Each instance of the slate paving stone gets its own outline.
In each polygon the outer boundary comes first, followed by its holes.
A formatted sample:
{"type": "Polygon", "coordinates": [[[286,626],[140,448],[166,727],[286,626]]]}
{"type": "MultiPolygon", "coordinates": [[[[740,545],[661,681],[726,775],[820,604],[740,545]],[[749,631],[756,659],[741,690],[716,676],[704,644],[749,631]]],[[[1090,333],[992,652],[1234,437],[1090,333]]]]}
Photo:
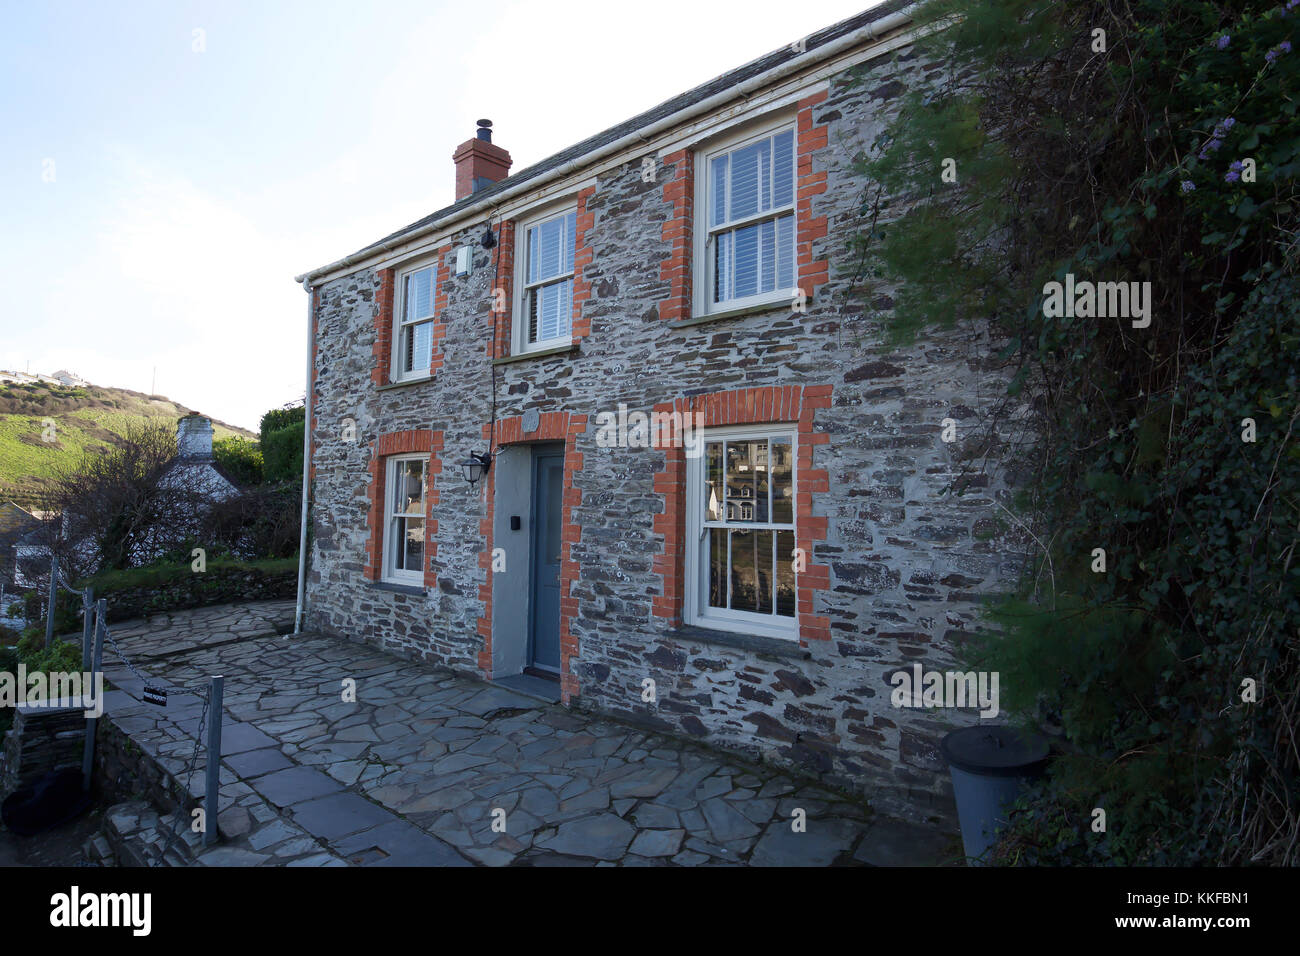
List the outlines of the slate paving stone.
{"type": "Polygon", "coordinates": [[[278,748],[270,747],[243,752],[227,756],[223,755],[223,761],[241,777],[249,778],[294,766],[294,762],[284,755],[278,748]]]}
{"type": "Polygon", "coordinates": [[[221,737],[221,753],[223,757],[256,749],[278,746],[277,740],[248,723],[223,721],[221,737]]]}
{"type": "Polygon", "coordinates": [[[337,793],[293,806],[293,822],[313,835],[326,840],[331,840],[394,820],[393,815],[362,797],[352,793],[337,793]]]}
{"type": "Polygon", "coordinates": [[[562,824],[554,837],[535,843],[541,848],[563,854],[607,860],[616,860],[626,851],[637,829],[611,812],[562,824]]]}
{"type": "MultiPolygon", "coordinates": [[[[228,731],[223,770],[223,834],[240,853],[225,857],[261,863],[332,866],[465,865],[585,866],[596,865],[892,865],[952,854],[951,838],[939,830],[868,817],[863,805],[769,767],[738,763],[735,756],[535,700],[501,687],[434,671],[363,644],[319,636],[256,638],[261,611],[227,607],[172,614],[151,625],[123,627],[124,640],[167,651],[167,680],[191,683],[214,671],[226,673],[228,731]],[[358,680],[357,702],[338,700],[340,674],[358,680]],[[790,810],[807,811],[808,832],[793,834],[790,810]],[[507,833],[491,831],[491,809],[506,811],[507,833]]],[[[182,771],[194,747],[183,731],[197,728],[198,702],[185,700],[163,712],[122,694],[116,723],[174,774],[182,771]]],[[[202,789],[201,771],[189,783],[202,789]]]]}
{"type": "Polygon", "coordinates": [[[729,802],[715,797],[701,804],[701,808],[710,831],[717,842],[725,843],[750,837],[759,833],[759,829],[729,802]]]}
{"type": "Polygon", "coordinates": [[[868,827],[853,857],[856,861],[872,866],[884,867],[905,866],[933,866],[957,861],[963,854],[955,837],[931,827],[925,827],[899,820],[887,819],[874,819],[868,827]]]}
{"type": "Polygon", "coordinates": [[[670,857],[677,853],[682,843],[685,833],[681,828],[672,830],[641,830],[633,840],[628,852],[646,857],[670,857]]]}
{"type": "Polygon", "coordinates": [[[447,844],[430,836],[411,824],[396,820],[341,839],[335,846],[341,856],[348,857],[372,848],[383,850],[384,856],[367,865],[378,866],[465,867],[473,864],[447,844]]]}
{"type": "Polygon", "coordinates": [[[341,790],[341,784],[318,770],[298,766],[271,773],[256,779],[256,791],[268,800],[280,807],[285,807],[341,790]]]}

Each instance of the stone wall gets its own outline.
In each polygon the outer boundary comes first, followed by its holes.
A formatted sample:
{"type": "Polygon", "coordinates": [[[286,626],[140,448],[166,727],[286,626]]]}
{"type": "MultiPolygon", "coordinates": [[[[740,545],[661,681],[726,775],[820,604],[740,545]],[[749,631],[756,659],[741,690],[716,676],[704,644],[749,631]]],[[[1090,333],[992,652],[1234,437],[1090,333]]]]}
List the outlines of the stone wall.
{"type": "MultiPolygon", "coordinates": [[[[945,729],[974,721],[974,712],[899,710],[890,705],[890,674],[917,661],[937,670],[951,666],[953,646],[978,629],[981,600],[1012,585],[1024,545],[999,521],[994,501],[1008,502],[1011,483],[998,464],[1007,448],[988,416],[1005,389],[985,328],[967,325],[894,350],[878,344],[892,303],[887,295],[863,301],[848,240],[866,225],[865,186],[852,167],[882,128],[905,85],[924,82],[939,70],[904,50],[831,78],[827,96],[811,108],[810,132],[800,127],[801,151],[826,188],[807,191],[805,216],[826,217],[825,234],[810,233],[810,261],[828,263],[805,314],[786,306],[707,324],[671,327],[663,310],[680,309],[681,274],[665,267],[680,251],[680,235],[663,226],[681,215],[681,197],[664,188],[681,171],[659,157],[657,180],[646,182],[639,157],[602,176],[586,197],[584,337],[578,351],[497,366],[497,422],[534,412],[587,416],[571,436],[569,518],[577,533],[565,554],[577,571],[566,583],[573,648],[564,690],[571,706],[610,711],[816,774],[895,813],[951,818],[951,788],[936,745],[945,729]],[[662,520],[677,479],[668,451],[598,448],[594,416],[623,404],[642,411],[695,396],[771,386],[797,386],[819,399],[809,411],[809,434],[822,436],[800,474],[820,473],[807,513],[820,529],[808,560],[818,571],[803,641],[786,643],[681,630],[672,616],[655,613],[681,584],[664,580],[680,546],[662,520]],[[945,444],[939,434],[945,417],[958,422],[958,441],[945,444]],[[642,680],[656,681],[657,702],[641,702],[642,680]]],[[[365,269],[319,288],[314,386],[314,547],[309,589],[310,625],[473,674],[490,674],[490,608],[490,479],[471,489],[453,463],[485,445],[483,428],[491,417],[489,343],[491,289],[499,286],[492,255],[476,246],[473,274],[445,282],[440,368],[429,382],[376,389],[375,362],[381,275],[365,269]],[[372,456],[381,434],[420,429],[442,434],[444,468],[436,478],[436,549],[423,590],[393,592],[366,580],[372,456]]],[[[447,251],[482,234],[481,222],[445,242],[447,251]]]]}
{"type": "Polygon", "coordinates": [[[30,785],[46,773],[66,767],[81,767],[86,721],[81,708],[55,708],[20,705],[15,708],[13,727],[5,734],[3,775],[0,779],[0,792],[7,795],[20,788],[30,785]]]}
{"type": "Polygon", "coordinates": [[[290,599],[295,599],[297,590],[297,571],[293,570],[269,572],[256,568],[226,568],[217,566],[200,573],[184,573],[158,584],[112,590],[95,596],[105,598],[108,602],[110,621],[123,621],[144,617],[159,611],[179,610],[221,604],[290,599]]]}

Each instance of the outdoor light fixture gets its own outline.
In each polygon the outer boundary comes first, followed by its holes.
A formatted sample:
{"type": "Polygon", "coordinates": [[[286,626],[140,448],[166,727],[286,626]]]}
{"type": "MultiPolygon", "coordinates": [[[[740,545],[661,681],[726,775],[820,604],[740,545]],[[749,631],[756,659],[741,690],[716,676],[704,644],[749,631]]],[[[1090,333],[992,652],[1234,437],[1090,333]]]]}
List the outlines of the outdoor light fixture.
{"type": "Polygon", "coordinates": [[[480,240],[480,244],[483,249],[488,250],[492,249],[496,244],[496,239],[493,231],[489,225],[480,240]]]}
{"type": "Polygon", "coordinates": [[[469,457],[460,463],[466,479],[472,486],[490,470],[492,459],[490,453],[477,454],[471,453],[469,457]]]}

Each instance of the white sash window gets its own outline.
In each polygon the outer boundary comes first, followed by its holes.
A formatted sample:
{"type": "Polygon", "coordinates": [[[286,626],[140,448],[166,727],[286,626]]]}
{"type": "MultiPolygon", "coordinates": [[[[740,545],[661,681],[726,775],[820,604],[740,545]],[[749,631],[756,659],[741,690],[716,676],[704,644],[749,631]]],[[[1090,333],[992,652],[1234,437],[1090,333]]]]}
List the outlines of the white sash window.
{"type": "Polygon", "coordinates": [[[386,499],[386,513],[384,559],[384,578],[395,583],[423,584],[425,553],[425,492],[427,455],[414,456],[394,456],[387,460],[385,495],[386,499]]]}
{"type": "Polygon", "coordinates": [[[687,484],[686,623],[712,628],[797,639],[796,585],[793,561],[795,556],[795,432],[792,426],[762,426],[710,431],[704,435],[703,455],[688,459],[687,484]]]}
{"type": "Polygon", "coordinates": [[[704,154],[698,187],[702,220],[697,234],[703,237],[696,275],[704,278],[700,305],[706,313],[790,299],[796,294],[795,261],[795,130],[791,125],[737,141],[733,140],[704,154]]]}

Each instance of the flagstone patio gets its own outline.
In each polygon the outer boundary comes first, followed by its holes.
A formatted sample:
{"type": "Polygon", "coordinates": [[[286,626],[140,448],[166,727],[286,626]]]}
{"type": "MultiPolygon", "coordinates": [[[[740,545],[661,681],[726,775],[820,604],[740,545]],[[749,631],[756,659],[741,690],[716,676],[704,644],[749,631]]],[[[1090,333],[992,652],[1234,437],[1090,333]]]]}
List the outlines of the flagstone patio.
{"type": "MultiPolygon", "coordinates": [[[[205,849],[188,833],[189,858],[206,865],[886,865],[950,863],[959,853],[950,835],[873,815],[865,805],[817,785],[701,745],[543,702],[508,689],[401,659],[360,643],[317,635],[281,636],[292,603],[264,602],[180,612],[111,628],[122,651],[157,684],[199,686],[208,675],[224,675],[221,845],[205,849]],[[355,702],[346,696],[347,680],[355,681],[355,702]]],[[[106,649],[105,673],[118,689],[106,696],[108,718],[177,779],[182,779],[202,709],[199,697],[171,695],[165,708],[141,702],[143,685],[106,649]]],[[[196,795],[202,788],[202,755],[188,785],[196,795]]],[[[132,825],[148,812],[132,806],[118,812],[132,825]]]]}

